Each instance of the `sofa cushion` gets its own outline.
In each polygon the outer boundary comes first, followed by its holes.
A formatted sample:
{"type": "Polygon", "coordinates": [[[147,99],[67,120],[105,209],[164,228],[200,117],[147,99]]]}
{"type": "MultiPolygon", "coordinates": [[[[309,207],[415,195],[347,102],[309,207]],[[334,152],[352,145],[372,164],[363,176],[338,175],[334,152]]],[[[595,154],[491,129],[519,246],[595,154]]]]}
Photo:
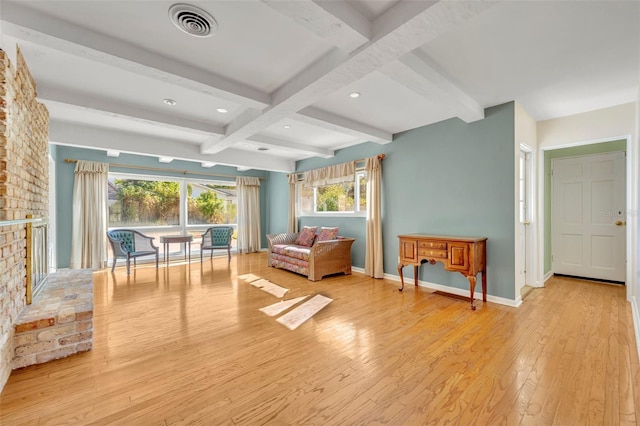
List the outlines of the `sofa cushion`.
{"type": "Polygon", "coordinates": [[[318,227],[311,227],[305,226],[301,232],[298,235],[295,241],[296,245],[311,247],[313,244],[315,237],[315,233],[318,227]]]}
{"type": "Polygon", "coordinates": [[[293,245],[277,244],[272,247],[272,252],[277,254],[307,261],[309,260],[310,251],[311,249],[309,247],[293,245]]]}
{"type": "Polygon", "coordinates": [[[309,266],[309,261],[295,258],[288,256],[276,253],[272,253],[272,256],[271,256],[273,260],[277,260],[280,264],[283,263],[287,263],[304,268],[308,268],[309,266]]]}
{"type": "Polygon", "coordinates": [[[317,235],[316,240],[317,241],[324,241],[333,240],[337,238],[338,234],[338,228],[336,227],[322,227],[319,234],[317,235]]]}
{"type": "Polygon", "coordinates": [[[270,265],[275,267],[284,269],[304,275],[308,276],[309,271],[308,267],[309,263],[298,259],[292,259],[292,258],[274,253],[273,252],[270,261],[270,265]]]}

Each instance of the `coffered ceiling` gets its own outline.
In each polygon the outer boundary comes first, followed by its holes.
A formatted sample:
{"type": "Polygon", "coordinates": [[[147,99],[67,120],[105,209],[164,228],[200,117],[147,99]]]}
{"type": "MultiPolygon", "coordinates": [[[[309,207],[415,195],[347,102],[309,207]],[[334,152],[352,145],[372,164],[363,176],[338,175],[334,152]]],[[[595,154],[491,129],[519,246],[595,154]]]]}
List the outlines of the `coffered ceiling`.
{"type": "MultiPolygon", "coordinates": [[[[391,143],[396,133],[454,117],[469,123],[483,118],[486,107],[517,100],[537,121],[635,101],[639,79],[640,2],[630,1],[439,1],[355,0],[343,1],[281,0],[189,1],[212,18],[212,36],[196,38],[174,26],[169,11],[174,1],[0,1],[2,46],[9,51],[18,44],[38,85],[38,99],[47,105],[51,116],[50,136],[52,143],[267,170],[293,171],[297,160],[313,157],[331,158],[338,149],[368,141],[381,144],[391,143]],[[175,106],[166,105],[165,99],[175,100],[175,106]]],[[[200,20],[191,29],[202,30],[200,20]]]]}

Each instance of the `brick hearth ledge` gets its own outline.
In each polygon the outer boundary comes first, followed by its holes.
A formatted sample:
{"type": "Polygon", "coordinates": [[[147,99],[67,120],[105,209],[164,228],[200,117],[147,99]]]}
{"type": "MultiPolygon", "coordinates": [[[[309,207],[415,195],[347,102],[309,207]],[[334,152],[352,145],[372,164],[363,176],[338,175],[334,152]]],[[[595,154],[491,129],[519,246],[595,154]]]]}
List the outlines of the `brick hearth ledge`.
{"type": "Polygon", "coordinates": [[[44,287],[32,304],[25,307],[18,318],[15,324],[13,369],[44,363],[51,360],[62,358],[81,352],[91,350],[93,342],[93,271],[88,269],[81,270],[63,270],[50,274],[44,287]]]}

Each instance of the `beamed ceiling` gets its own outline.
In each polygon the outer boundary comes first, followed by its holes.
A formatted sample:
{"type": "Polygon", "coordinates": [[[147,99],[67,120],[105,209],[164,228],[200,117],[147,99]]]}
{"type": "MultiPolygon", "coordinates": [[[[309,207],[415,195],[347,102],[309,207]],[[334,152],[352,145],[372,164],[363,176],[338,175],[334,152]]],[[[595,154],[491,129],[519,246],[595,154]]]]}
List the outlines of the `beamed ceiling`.
{"type": "Polygon", "coordinates": [[[404,1],[388,0],[310,1],[188,1],[212,16],[218,26],[210,37],[195,37],[178,29],[170,20],[169,9],[176,1],[0,1],[2,46],[19,46],[37,83],[39,100],[47,105],[51,115],[51,143],[265,170],[292,172],[297,160],[313,157],[331,158],[338,149],[369,141],[380,144],[392,143],[396,133],[455,117],[468,123],[484,118],[484,108],[515,100],[537,121],[635,101],[638,93],[640,37],[640,2],[631,1],[404,1]],[[164,103],[165,98],[175,100],[173,107],[164,103]]]}

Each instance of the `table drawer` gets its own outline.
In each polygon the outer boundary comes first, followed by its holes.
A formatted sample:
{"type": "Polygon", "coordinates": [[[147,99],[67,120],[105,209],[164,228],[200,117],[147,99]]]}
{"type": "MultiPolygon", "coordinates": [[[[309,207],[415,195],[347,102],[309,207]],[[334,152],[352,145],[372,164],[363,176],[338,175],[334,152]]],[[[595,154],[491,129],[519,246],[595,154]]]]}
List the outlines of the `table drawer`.
{"type": "Polygon", "coordinates": [[[447,242],[445,241],[419,241],[419,248],[423,248],[436,249],[446,250],[447,248],[447,242]]]}
{"type": "Polygon", "coordinates": [[[418,251],[419,256],[422,257],[445,259],[448,257],[447,250],[443,250],[426,248],[419,248],[418,251]]]}

